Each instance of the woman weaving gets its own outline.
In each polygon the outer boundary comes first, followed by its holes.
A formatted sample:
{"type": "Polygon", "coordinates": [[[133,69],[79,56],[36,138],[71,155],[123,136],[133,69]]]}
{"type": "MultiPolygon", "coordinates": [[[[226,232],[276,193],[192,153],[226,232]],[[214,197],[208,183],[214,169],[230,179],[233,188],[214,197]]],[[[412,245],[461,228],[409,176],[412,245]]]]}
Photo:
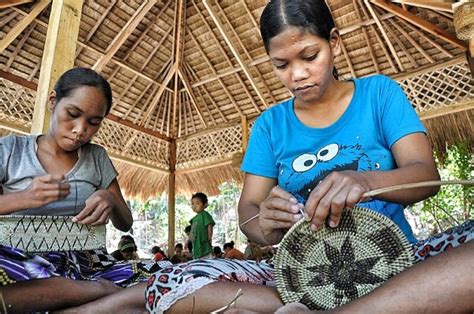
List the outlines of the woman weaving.
{"type": "MultiPolygon", "coordinates": [[[[104,148],[89,142],[97,132],[112,105],[112,93],[109,83],[94,71],[83,68],[74,68],[64,73],[59,79],[49,97],[48,106],[52,113],[50,128],[46,134],[37,136],[8,136],[0,139],[0,182],[4,192],[0,197],[0,215],[56,215],[73,216],[73,221],[82,224],[95,226],[105,224],[110,220],[116,228],[127,232],[132,226],[132,215],[121,194],[116,171],[104,148]]],[[[116,265],[115,260],[104,251],[55,252],[31,254],[18,249],[0,245],[0,269],[1,281],[0,292],[9,312],[41,311],[58,309],[82,304],[119,291],[121,287],[113,283],[125,286],[137,281],[138,273],[132,270],[131,264],[116,265]]]]}
{"type": "MultiPolygon", "coordinates": [[[[362,197],[366,191],[399,184],[435,180],[439,178],[425,130],[401,88],[391,79],[381,75],[345,81],[338,81],[334,69],[334,59],[342,50],[341,38],[324,0],[271,0],[266,6],[259,21],[263,42],[275,72],[282,83],[293,93],[294,97],[265,111],[254,124],[242,167],[246,174],[239,205],[240,227],[250,240],[263,245],[271,245],[279,243],[287,230],[303,217],[318,231],[326,220],[332,228],[340,223],[342,209],[358,204],[386,216],[396,223],[410,242],[415,245],[416,240],[403,212],[403,205],[417,202],[436,193],[438,188],[424,188],[386,193],[372,200],[362,197]]],[[[192,261],[161,270],[152,276],[147,284],[138,285],[119,294],[124,298],[107,297],[79,308],[86,311],[119,309],[123,306],[134,304],[137,309],[143,309],[143,288],[147,309],[152,312],[196,313],[213,311],[230,304],[238,289],[242,289],[242,295],[235,304],[239,308],[264,312],[273,312],[283,304],[275,288],[274,273],[271,265],[252,261],[205,259],[192,261]]],[[[417,262],[427,257],[425,248],[431,245],[441,247],[435,254],[472,238],[472,223],[467,223],[449,235],[443,234],[413,246],[417,262]]],[[[444,256],[434,257],[434,263],[420,264],[415,273],[427,274],[422,269],[431,270],[444,263],[444,256]]],[[[473,248],[472,244],[459,249],[466,254],[473,248]]],[[[448,253],[447,257],[451,262],[458,257],[448,253]]],[[[429,309],[429,302],[419,303],[429,309]]],[[[469,266],[464,262],[461,271],[469,266]]],[[[420,278],[409,272],[411,278],[420,278]]],[[[410,279],[403,281],[410,286],[410,279]]]]}

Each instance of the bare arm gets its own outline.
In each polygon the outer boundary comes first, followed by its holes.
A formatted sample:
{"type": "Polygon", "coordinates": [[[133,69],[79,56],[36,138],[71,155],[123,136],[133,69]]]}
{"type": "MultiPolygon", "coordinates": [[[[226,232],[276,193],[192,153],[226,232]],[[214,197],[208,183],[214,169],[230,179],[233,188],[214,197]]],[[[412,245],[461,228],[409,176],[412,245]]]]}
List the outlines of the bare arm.
{"type": "Polygon", "coordinates": [[[474,309],[474,269],[473,265],[474,257],[474,240],[420,263],[397,275],[369,294],[346,305],[335,309],[334,312],[355,313],[446,313],[471,313],[474,309]]]}
{"type": "Polygon", "coordinates": [[[289,228],[297,221],[301,218],[299,211],[304,205],[298,204],[296,200],[291,194],[276,186],[276,179],[267,178],[246,173],[245,178],[244,185],[238,208],[239,210],[239,221],[242,231],[251,241],[265,245],[274,244],[279,243],[285,232],[289,228]],[[241,224],[256,215],[259,214],[259,217],[243,225],[241,224]]]}
{"type": "MultiPolygon", "coordinates": [[[[393,145],[392,152],[398,168],[390,171],[369,171],[365,172],[347,171],[333,172],[314,188],[309,197],[305,207],[309,220],[317,227],[321,226],[326,217],[330,216],[330,224],[337,225],[343,208],[352,207],[362,199],[362,195],[368,191],[399,184],[435,180],[439,180],[439,176],[427,137],[421,133],[415,133],[403,137],[393,145]]],[[[377,197],[383,200],[403,204],[410,204],[424,199],[437,193],[439,187],[430,187],[385,193],[377,197]]]]}

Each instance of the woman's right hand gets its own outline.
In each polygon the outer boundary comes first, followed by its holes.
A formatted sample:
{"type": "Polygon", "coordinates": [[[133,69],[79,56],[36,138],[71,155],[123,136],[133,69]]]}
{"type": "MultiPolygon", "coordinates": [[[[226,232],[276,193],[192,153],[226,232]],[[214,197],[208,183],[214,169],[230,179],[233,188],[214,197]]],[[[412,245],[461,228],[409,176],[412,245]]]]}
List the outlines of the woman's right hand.
{"type": "Polygon", "coordinates": [[[49,174],[42,176],[34,177],[31,183],[22,193],[29,204],[28,208],[35,208],[43,206],[52,202],[60,200],[66,198],[70,191],[70,184],[64,181],[64,175],[53,175],[49,174]]]}
{"type": "Polygon", "coordinates": [[[300,203],[288,192],[277,186],[274,186],[267,197],[260,205],[259,223],[263,237],[265,238],[268,244],[276,244],[280,242],[287,230],[303,217],[300,211],[304,208],[304,205],[300,203]]]}

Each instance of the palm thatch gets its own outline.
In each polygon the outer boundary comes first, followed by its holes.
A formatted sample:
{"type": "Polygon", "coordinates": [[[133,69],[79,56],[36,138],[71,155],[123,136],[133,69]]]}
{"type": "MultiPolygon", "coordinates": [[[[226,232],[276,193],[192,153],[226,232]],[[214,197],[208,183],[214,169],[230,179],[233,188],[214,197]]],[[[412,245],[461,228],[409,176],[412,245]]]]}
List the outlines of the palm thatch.
{"type": "MultiPolygon", "coordinates": [[[[291,96],[275,76],[260,39],[257,20],[268,0],[148,0],[136,1],[114,0],[84,0],[82,8],[74,65],[94,68],[110,80],[114,93],[114,105],[101,131],[93,140],[107,148],[120,173],[119,180],[127,195],[144,198],[167,191],[169,173],[176,174],[176,190],[180,192],[203,191],[214,194],[219,183],[231,179],[241,182],[242,175],[236,166],[246,143],[245,133],[251,130],[252,121],[265,109],[291,96]]],[[[380,73],[391,76],[401,84],[429,131],[432,144],[437,151],[444,152],[447,144],[463,141],[473,144],[472,120],[474,104],[473,80],[466,58],[467,42],[457,39],[453,22],[453,1],[433,2],[382,0],[327,0],[343,39],[343,53],[335,59],[340,78],[359,77],[380,73]]],[[[29,133],[32,125],[36,93],[52,8],[50,0],[14,0],[0,6],[0,128],[20,133],[29,133]]]]}

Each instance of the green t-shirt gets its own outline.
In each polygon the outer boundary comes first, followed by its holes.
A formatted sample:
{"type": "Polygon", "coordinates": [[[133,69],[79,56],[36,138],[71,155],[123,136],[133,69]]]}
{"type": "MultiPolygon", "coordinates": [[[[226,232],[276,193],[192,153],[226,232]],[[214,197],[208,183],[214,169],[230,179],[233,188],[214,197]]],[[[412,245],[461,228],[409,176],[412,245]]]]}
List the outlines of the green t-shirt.
{"type": "Polygon", "coordinates": [[[198,258],[205,256],[211,253],[212,251],[211,239],[208,238],[208,225],[216,225],[211,215],[207,211],[203,210],[191,219],[191,230],[193,250],[192,249],[193,258],[197,259],[198,258]]]}

